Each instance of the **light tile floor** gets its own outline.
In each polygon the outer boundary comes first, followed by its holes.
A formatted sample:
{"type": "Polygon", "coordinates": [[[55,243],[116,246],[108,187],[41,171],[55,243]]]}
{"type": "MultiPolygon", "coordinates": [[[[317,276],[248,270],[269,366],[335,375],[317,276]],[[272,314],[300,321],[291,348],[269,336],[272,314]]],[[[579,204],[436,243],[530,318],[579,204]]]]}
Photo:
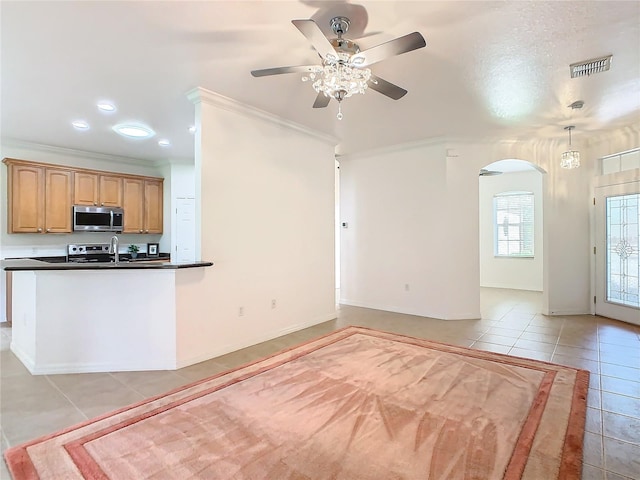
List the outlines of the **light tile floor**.
{"type": "MultiPolygon", "coordinates": [[[[261,357],[348,325],[361,325],[468,347],[548,361],[588,369],[591,373],[586,427],[583,480],[640,479],[640,327],[589,315],[550,317],[541,315],[541,293],[495,289],[481,289],[482,320],[446,321],[340,305],[337,319],[195,365],[175,371],[135,372],[32,376],[9,350],[11,331],[6,325],[0,328],[0,423],[2,452],[8,447],[118,408],[261,357]]],[[[0,479],[10,478],[4,462],[0,461],[0,479]]]]}

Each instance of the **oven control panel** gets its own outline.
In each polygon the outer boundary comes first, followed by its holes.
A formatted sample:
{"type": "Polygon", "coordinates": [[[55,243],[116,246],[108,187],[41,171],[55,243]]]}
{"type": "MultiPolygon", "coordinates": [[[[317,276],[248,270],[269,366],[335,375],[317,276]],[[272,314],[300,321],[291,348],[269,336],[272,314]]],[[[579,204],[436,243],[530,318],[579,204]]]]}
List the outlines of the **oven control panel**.
{"type": "Polygon", "coordinates": [[[109,244],[69,244],[67,247],[67,260],[70,262],[95,261],[110,261],[109,248],[109,244]]]}

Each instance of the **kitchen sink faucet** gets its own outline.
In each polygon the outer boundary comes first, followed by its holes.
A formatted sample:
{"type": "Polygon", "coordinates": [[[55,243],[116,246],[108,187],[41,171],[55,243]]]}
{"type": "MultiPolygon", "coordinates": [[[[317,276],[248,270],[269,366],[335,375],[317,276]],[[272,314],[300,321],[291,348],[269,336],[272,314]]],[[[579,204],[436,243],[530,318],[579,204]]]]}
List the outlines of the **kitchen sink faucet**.
{"type": "Polygon", "coordinates": [[[114,254],[114,260],[117,265],[119,262],[119,254],[118,250],[119,246],[119,242],[118,237],[115,235],[111,237],[109,250],[108,254],[114,254]]]}

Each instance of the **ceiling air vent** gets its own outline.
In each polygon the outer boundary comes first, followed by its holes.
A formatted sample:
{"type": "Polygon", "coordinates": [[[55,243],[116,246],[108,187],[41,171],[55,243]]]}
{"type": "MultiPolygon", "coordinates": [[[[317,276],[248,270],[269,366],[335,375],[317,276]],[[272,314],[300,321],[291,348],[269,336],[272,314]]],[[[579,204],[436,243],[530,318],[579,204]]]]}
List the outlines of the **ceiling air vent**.
{"type": "Polygon", "coordinates": [[[576,63],[570,65],[571,78],[583,77],[584,76],[589,76],[593,74],[606,71],[610,69],[612,54],[607,56],[598,58],[576,63]]]}

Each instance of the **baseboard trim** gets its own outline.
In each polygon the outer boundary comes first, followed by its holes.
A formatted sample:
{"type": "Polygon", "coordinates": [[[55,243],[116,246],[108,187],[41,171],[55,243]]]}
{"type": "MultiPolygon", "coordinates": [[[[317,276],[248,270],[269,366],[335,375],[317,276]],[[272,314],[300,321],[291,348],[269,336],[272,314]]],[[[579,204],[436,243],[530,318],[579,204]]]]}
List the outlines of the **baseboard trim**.
{"type": "Polygon", "coordinates": [[[16,344],[12,342],[10,348],[11,350],[32,375],[63,374],[90,373],[128,371],[175,370],[175,362],[171,361],[161,364],[157,363],[149,364],[140,363],[132,365],[131,363],[124,365],[117,362],[83,363],[85,364],[52,363],[45,366],[40,366],[22,350],[16,344]]]}
{"type": "Polygon", "coordinates": [[[547,313],[544,314],[547,315],[553,316],[574,315],[592,315],[591,311],[587,311],[575,309],[561,310],[556,310],[552,309],[547,313]]]}
{"type": "Polygon", "coordinates": [[[380,304],[371,304],[345,299],[340,299],[340,304],[345,305],[358,307],[404,314],[442,320],[461,320],[480,319],[481,317],[480,312],[458,314],[454,315],[446,315],[414,309],[402,307],[380,304]]]}
{"type": "Polygon", "coordinates": [[[35,362],[32,358],[13,341],[10,344],[10,349],[12,353],[16,356],[27,369],[31,374],[34,374],[35,362]]]}
{"type": "Polygon", "coordinates": [[[248,340],[231,344],[224,345],[211,350],[203,354],[178,360],[176,363],[176,369],[178,369],[215,358],[226,354],[264,342],[307,328],[338,318],[335,309],[333,312],[317,317],[310,321],[296,324],[288,327],[258,335],[248,340]]]}

